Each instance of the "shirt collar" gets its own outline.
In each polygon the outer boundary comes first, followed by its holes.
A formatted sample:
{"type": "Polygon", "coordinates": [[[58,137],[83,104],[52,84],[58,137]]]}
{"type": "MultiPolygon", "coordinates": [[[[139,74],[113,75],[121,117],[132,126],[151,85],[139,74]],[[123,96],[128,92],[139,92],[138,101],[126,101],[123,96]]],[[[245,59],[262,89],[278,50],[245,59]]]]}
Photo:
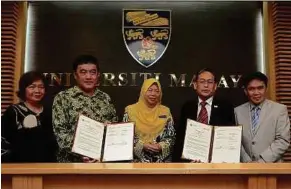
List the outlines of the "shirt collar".
{"type": "MultiPolygon", "coordinates": [[[[79,96],[80,95],[87,96],[89,95],[85,95],[83,91],[77,86],[74,86],[72,92],[74,97],[75,96],[79,96]]],[[[96,96],[99,91],[99,90],[100,89],[96,88],[93,95],[91,96],[96,96]]]]}
{"type": "MultiPolygon", "coordinates": [[[[206,104],[212,106],[213,98],[213,96],[209,98],[204,102],[208,103],[206,104]]],[[[202,101],[202,100],[199,96],[198,99],[199,104],[198,105],[200,105],[200,104],[202,101]]]]}
{"type": "Polygon", "coordinates": [[[259,107],[261,110],[263,106],[264,105],[266,100],[263,101],[263,102],[258,105],[256,105],[251,102],[249,102],[250,107],[249,105],[250,108],[250,110],[251,112],[254,108],[259,107]]]}

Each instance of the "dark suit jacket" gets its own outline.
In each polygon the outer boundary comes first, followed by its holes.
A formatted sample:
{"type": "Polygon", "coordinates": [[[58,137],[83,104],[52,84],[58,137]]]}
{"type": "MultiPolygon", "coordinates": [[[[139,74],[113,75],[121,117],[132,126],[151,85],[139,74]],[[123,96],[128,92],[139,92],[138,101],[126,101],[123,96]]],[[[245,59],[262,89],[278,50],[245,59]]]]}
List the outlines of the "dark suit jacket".
{"type": "MultiPolygon", "coordinates": [[[[175,146],[174,148],[173,159],[176,162],[184,162],[186,161],[181,159],[181,158],[184,142],[187,118],[194,120],[197,120],[198,100],[198,96],[195,100],[189,101],[184,104],[181,110],[180,119],[179,124],[177,130],[177,136],[175,146]]],[[[215,96],[213,99],[211,110],[210,120],[209,124],[211,125],[218,126],[222,126],[235,125],[236,123],[235,121],[234,108],[232,104],[224,100],[218,99],[215,96]]]]}

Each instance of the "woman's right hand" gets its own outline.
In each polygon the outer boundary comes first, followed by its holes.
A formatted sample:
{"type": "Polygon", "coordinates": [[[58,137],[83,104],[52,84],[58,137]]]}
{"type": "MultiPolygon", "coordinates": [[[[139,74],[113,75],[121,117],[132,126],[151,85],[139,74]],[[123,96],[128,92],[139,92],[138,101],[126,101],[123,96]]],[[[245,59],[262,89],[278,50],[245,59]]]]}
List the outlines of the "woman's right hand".
{"type": "Polygon", "coordinates": [[[161,148],[160,145],[154,144],[144,144],[144,147],[143,147],[145,151],[151,152],[152,153],[156,153],[160,152],[161,148]]]}

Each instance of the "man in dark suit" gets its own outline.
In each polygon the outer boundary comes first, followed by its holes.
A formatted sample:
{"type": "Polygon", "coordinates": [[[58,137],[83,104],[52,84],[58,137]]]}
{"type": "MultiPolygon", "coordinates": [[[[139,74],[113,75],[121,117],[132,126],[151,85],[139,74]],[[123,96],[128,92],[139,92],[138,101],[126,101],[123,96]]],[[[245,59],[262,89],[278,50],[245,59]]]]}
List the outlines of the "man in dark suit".
{"type": "Polygon", "coordinates": [[[181,158],[184,142],[187,118],[201,122],[207,124],[216,126],[220,126],[235,125],[235,121],[234,108],[232,104],[224,100],[219,99],[216,97],[214,95],[217,88],[217,79],[214,73],[211,69],[206,68],[196,73],[196,79],[194,83],[194,88],[197,94],[197,96],[192,100],[185,103],[182,108],[177,133],[176,143],[174,149],[173,160],[177,162],[190,162],[182,159],[181,158]]]}

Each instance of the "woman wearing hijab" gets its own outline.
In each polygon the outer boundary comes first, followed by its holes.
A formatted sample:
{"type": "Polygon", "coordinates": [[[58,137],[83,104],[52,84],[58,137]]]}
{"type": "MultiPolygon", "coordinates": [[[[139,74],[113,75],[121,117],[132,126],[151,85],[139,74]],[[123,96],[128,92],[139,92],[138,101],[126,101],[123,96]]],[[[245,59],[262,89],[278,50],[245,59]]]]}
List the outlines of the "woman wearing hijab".
{"type": "Polygon", "coordinates": [[[1,152],[2,162],[17,162],[21,163],[32,162],[56,162],[55,152],[57,148],[56,140],[52,128],[52,121],[51,110],[43,106],[43,100],[47,86],[44,76],[40,73],[32,71],[24,74],[20,77],[18,96],[22,102],[10,106],[4,113],[1,120],[1,139],[2,145],[1,152]]]}
{"type": "Polygon", "coordinates": [[[144,81],[143,86],[142,86],[139,99],[137,103],[130,105],[125,108],[125,112],[123,120],[125,122],[135,122],[134,153],[134,162],[171,162],[171,157],[172,149],[175,139],[175,131],[172,116],[169,108],[161,104],[162,95],[162,91],[160,83],[155,79],[151,78],[144,81]]]}

